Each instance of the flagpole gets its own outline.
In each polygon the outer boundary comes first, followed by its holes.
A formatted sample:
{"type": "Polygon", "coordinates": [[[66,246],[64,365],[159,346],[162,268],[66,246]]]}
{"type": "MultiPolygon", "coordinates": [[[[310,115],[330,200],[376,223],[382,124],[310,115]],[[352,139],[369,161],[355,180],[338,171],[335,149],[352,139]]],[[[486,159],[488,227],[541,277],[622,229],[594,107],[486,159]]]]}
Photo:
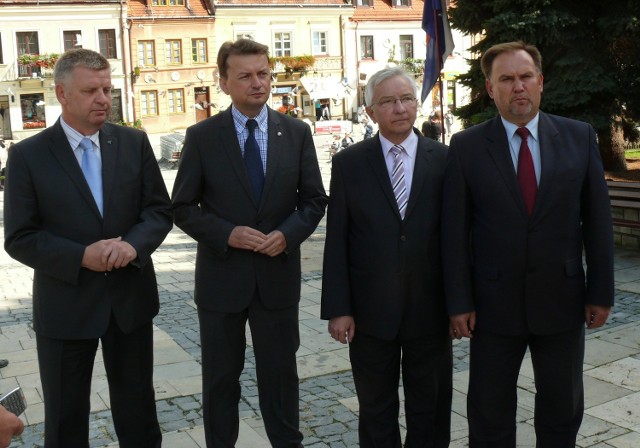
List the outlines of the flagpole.
{"type": "MultiPolygon", "coordinates": [[[[435,38],[436,42],[436,57],[438,72],[439,95],[440,111],[441,112],[440,119],[441,133],[440,137],[443,143],[445,143],[444,122],[443,94],[443,85],[441,73],[442,64],[441,57],[439,41],[440,37],[439,35],[438,16],[438,11],[435,7],[434,10],[435,38]]],[[[441,2],[441,13],[445,13],[442,10],[442,3],[440,0],[436,0],[441,2]]]]}

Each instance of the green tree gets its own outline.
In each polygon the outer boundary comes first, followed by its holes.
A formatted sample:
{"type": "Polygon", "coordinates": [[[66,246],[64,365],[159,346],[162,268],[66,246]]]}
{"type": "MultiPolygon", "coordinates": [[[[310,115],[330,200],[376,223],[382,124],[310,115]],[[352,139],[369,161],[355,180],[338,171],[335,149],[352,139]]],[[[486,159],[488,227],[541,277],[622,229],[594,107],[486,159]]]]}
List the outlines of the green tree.
{"type": "MultiPolygon", "coordinates": [[[[520,40],[537,45],[543,56],[544,89],[541,108],[546,112],[562,115],[591,123],[596,130],[605,170],[625,170],[624,140],[635,141],[639,138],[636,126],[640,119],[640,11],[637,0],[603,1],[599,0],[458,0],[449,10],[452,26],[467,34],[478,34],[482,37],[471,50],[479,54],[496,43],[520,40]]],[[[458,109],[457,113],[466,126],[481,122],[496,115],[497,111],[485,90],[485,84],[478,59],[472,59],[470,71],[461,77],[461,82],[471,89],[471,100],[469,104],[458,109]]]]}

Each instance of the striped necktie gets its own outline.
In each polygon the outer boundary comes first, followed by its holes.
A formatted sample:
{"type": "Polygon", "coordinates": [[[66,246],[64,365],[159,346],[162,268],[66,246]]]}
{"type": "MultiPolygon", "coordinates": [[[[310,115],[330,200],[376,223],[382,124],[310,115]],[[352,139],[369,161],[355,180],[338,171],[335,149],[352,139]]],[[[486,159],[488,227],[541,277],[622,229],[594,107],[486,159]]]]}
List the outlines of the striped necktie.
{"type": "Polygon", "coordinates": [[[394,145],[390,150],[394,157],[391,181],[393,190],[398,206],[401,218],[404,219],[408,198],[408,194],[405,179],[405,174],[403,161],[401,155],[404,149],[401,145],[394,145]]]}
{"type": "Polygon", "coordinates": [[[101,215],[103,215],[103,190],[102,181],[101,162],[96,149],[94,149],[92,141],[89,138],[85,137],[79,142],[79,147],[83,150],[82,159],[82,170],[101,215]]]}

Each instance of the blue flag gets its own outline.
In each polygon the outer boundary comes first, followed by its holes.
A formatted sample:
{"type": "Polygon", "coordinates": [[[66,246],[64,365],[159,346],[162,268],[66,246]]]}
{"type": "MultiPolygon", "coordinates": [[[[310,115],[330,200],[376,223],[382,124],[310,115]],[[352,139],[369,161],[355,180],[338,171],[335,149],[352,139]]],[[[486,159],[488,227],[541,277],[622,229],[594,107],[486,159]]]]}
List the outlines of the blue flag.
{"type": "Polygon", "coordinates": [[[427,35],[427,44],[423,82],[421,97],[423,103],[433,88],[444,65],[445,60],[451,53],[454,47],[453,40],[446,12],[446,0],[425,0],[424,7],[422,26],[427,35]]]}

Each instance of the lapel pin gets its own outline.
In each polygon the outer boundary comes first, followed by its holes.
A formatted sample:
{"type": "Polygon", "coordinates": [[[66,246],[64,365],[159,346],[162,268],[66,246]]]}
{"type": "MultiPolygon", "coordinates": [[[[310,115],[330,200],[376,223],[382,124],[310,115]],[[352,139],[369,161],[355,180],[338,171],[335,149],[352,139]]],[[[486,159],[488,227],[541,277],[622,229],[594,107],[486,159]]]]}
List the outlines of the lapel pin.
{"type": "Polygon", "coordinates": [[[277,134],[277,136],[282,136],[282,132],[278,131],[277,134]]]}
{"type": "Polygon", "coordinates": [[[113,142],[111,140],[107,140],[107,143],[110,144],[113,142]]]}

